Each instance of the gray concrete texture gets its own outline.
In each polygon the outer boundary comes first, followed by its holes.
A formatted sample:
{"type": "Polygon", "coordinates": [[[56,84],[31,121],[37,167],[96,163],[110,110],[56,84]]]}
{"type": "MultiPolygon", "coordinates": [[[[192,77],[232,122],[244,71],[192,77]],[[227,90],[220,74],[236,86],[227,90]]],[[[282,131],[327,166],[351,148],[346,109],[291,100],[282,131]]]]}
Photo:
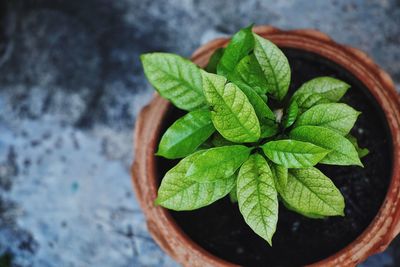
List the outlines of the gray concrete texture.
{"type": "MultiPolygon", "coordinates": [[[[316,28],[328,34],[338,41],[364,50],[381,66],[389,72],[400,89],[400,0],[392,0],[270,1],[167,0],[121,0],[117,1],[93,0],[72,1],[46,0],[17,0],[0,2],[0,266],[136,266],[178,266],[152,241],[144,222],[144,217],[133,194],[129,173],[129,167],[134,156],[132,149],[132,132],[138,112],[150,100],[153,90],[145,80],[138,57],[142,53],[150,51],[166,51],[188,56],[200,45],[216,37],[228,35],[251,23],[272,25],[286,29],[303,28],[316,28]]],[[[370,258],[363,266],[400,266],[400,241],[396,241],[385,253],[370,258]]]]}

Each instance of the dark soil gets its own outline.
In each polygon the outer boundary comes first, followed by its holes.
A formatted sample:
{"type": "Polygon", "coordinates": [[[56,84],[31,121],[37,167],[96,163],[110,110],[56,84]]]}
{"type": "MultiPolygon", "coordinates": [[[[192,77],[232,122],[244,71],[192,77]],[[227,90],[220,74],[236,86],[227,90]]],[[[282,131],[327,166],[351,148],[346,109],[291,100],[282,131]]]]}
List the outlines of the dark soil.
{"type": "MultiPolygon", "coordinates": [[[[384,199],[391,176],[392,160],[392,151],[391,136],[382,110],[363,84],[343,68],[332,62],[314,54],[292,49],[283,49],[289,59],[292,70],[292,79],[291,92],[308,80],[318,76],[329,76],[336,77],[349,83],[352,87],[344,97],[343,102],[347,103],[362,113],[352,131],[359,141],[360,147],[367,147],[371,153],[361,160],[366,168],[354,167],[336,167],[325,165],[317,166],[323,173],[330,177],[343,194],[346,202],[345,217],[333,217],[321,220],[317,219],[309,219],[288,210],[280,203],[279,220],[276,233],[273,238],[273,247],[269,246],[266,241],[257,236],[245,223],[238,209],[237,204],[232,204],[227,197],[207,207],[195,211],[185,212],[171,212],[172,216],[190,238],[211,253],[230,262],[246,266],[300,266],[318,261],[331,255],[343,248],[350,243],[365,230],[377,213],[384,199]]],[[[177,162],[158,158],[159,178],[161,180],[165,172],[177,162]]],[[[183,113],[173,107],[165,124],[165,128],[183,113]]]]}

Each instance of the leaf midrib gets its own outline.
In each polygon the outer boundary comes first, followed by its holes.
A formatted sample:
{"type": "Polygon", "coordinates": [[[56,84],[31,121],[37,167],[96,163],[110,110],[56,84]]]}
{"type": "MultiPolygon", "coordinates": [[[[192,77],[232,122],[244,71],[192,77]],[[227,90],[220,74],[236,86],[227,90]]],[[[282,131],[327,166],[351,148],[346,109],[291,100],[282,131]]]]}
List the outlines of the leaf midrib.
{"type": "MultiPolygon", "coordinates": [[[[323,116],[322,120],[321,118],[322,123],[318,124],[318,122],[315,123],[318,125],[322,125],[337,121],[345,119],[352,116],[352,114],[345,114],[339,113],[338,116],[332,119],[329,119],[329,118],[330,117],[324,116],[323,116]],[[323,119],[325,118],[323,117],[328,118],[328,119],[326,120],[323,119]]],[[[313,119],[314,116],[313,115],[311,119],[313,119]]],[[[336,112],[335,116],[337,114],[336,112]]],[[[308,124],[303,124],[306,125],[308,124]]],[[[301,121],[300,122],[301,124],[301,121]]]]}
{"type": "MultiPolygon", "coordinates": [[[[165,198],[163,198],[161,202],[164,202],[178,195],[183,194],[183,191],[186,191],[192,187],[197,185],[200,186],[203,184],[211,183],[215,183],[215,181],[211,181],[202,183],[198,183],[198,182],[191,180],[189,180],[184,182],[188,182],[190,181],[190,185],[186,187],[183,187],[183,190],[178,191],[174,191],[174,193],[165,198]]],[[[182,176],[184,176],[183,172],[180,172],[180,174],[183,174],[182,176]]],[[[228,177],[227,179],[229,179],[228,177]]],[[[180,188],[182,188],[181,186],[180,188]]]]}
{"type": "MultiPolygon", "coordinates": [[[[346,154],[336,149],[337,146],[336,145],[333,147],[327,147],[325,144],[325,143],[318,142],[316,145],[328,150],[331,152],[327,153],[326,157],[329,157],[333,151],[334,152],[337,153],[341,155],[345,158],[351,161],[353,160],[350,156],[349,157],[347,152],[346,154]]],[[[322,127],[322,126],[304,125],[299,127],[321,127],[328,130],[333,132],[339,136],[342,137],[351,143],[349,140],[348,140],[343,136],[338,133],[338,132],[331,129],[322,127]]],[[[310,142],[308,138],[304,138],[304,136],[301,136],[301,141],[308,142],[310,142]]],[[[322,163],[325,158],[321,160],[321,164],[322,163]]],[[[314,132],[314,137],[316,136],[314,132]]],[[[336,144],[336,141],[335,142],[336,144]]]]}
{"type": "MultiPolygon", "coordinates": [[[[327,149],[320,147],[325,151],[321,151],[323,150],[313,153],[309,151],[305,151],[303,154],[302,151],[298,152],[299,151],[291,151],[283,150],[271,149],[267,149],[273,152],[288,153],[294,154],[307,155],[311,155],[327,153],[327,149]]],[[[312,148],[315,149],[317,148],[312,148]]]]}
{"type": "MultiPolygon", "coordinates": [[[[162,68],[157,65],[159,64],[152,64],[154,67],[155,68],[159,70],[159,71],[163,73],[170,78],[171,78],[176,81],[187,86],[195,91],[198,95],[202,96],[202,95],[201,91],[197,88],[197,86],[192,85],[188,82],[180,77],[178,77],[170,73],[162,68]]],[[[178,68],[178,73],[179,71],[179,66],[178,68]]]]}
{"type": "MultiPolygon", "coordinates": [[[[277,79],[276,74],[270,62],[267,57],[267,55],[264,51],[264,49],[261,49],[262,53],[264,54],[264,58],[265,58],[267,62],[269,67],[273,73],[275,75],[271,75],[273,76],[274,83],[277,90],[278,98],[281,98],[281,94],[280,89],[281,89],[278,83],[277,79]]],[[[260,42],[257,38],[254,38],[258,43],[261,48],[262,46],[260,42]]],[[[263,72],[265,76],[265,72],[263,70],[263,72]]],[[[260,65],[260,66],[262,70],[261,63],[260,65]]]]}
{"type": "MultiPolygon", "coordinates": [[[[213,84],[213,86],[214,90],[217,94],[220,100],[221,99],[220,103],[224,103],[225,107],[228,109],[235,119],[243,129],[245,129],[247,133],[250,133],[252,137],[256,137],[256,135],[255,135],[248,129],[245,126],[239,119],[238,117],[232,109],[225,100],[224,98],[216,88],[213,84]]],[[[236,90],[234,90],[235,94],[234,99],[236,98],[236,90]]],[[[244,100],[241,108],[242,109],[244,105],[244,100]]],[[[238,88],[234,88],[239,90],[241,90],[238,88]]],[[[217,112],[213,111],[211,111],[215,113],[217,112]]],[[[245,97],[247,98],[246,95],[245,97]]],[[[238,114],[240,114],[239,112],[238,114]]]]}
{"type": "Polygon", "coordinates": [[[200,131],[208,127],[212,126],[212,122],[210,120],[210,122],[204,125],[199,128],[196,129],[196,131],[193,131],[188,135],[181,139],[178,139],[177,142],[173,143],[174,144],[170,147],[173,148],[177,146],[181,143],[187,140],[188,139],[189,139],[194,135],[198,133],[200,131]]]}
{"type": "MultiPolygon", "coordinates": [[[[224,160],[222,161],[211,161],[213,164],[207,166],[207,169],[210,170],[210,169],[219,168],[221,165],[231,161],[232,157],[231,157],[234,153],[231,152],[230,155],[230,157],[224,157],[224,160]]],[[[219,177],[209,180],[210,179],[201,180],[203,181],[207,181],[212,182],[222,179],[219,177]]],[[[193,162],[192,162],[189,167],[184,176],[187,177],[191,177],[195,175],[193,174],[187,176],[187,173],[192,166],[193,162]]],[[[204,154],[200,155],[198,156],[204,156],[204,154]]],[[[239,165],[238,169],[240,167],[239,165]]],[[[202,170],[204,169],[203,167],[202,170]]],[[[205,153],[207,153],[206,151],[205,153]]]]}
{"type": "MultiPolygon", "coordinates": [[[[257,190],[257,194],[258,204],[262,218],[262,219],[264,230],[266,234],[268,233],[267,226],[265,220],[263,209],[261,204],[260,189],[260,178],[258,177],[261,177],[262,173],[261,174],[258,170],[257,173],[258,175],[256,179],[257,181],[257,187],[256,185],[257,190]]],[[[257,166],[257,163],[256,164],[257,166]]]]}
{"type": "Polygon", "coordinates": [[[332,206],[323,199],[313,190],[307,185],[302,181],[296,177],[293,173],[290,172],[291,176],[292,176],[300,183],[316,196],[324,203],[332,209],[335,210],[335,211],[340,213],[341,211],[336,209],[336,208],[332,206]]]}

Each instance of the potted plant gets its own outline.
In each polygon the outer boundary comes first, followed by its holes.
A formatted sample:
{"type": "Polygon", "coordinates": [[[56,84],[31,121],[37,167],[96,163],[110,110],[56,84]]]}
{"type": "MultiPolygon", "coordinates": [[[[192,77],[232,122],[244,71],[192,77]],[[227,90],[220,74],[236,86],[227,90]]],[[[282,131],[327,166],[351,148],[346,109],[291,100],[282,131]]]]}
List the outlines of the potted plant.
{"type": "Polygon", "coordinates": [[[179,262],[187,266],[230,266],[235,265],[258,266],[295,266],[313,264],[326,266],[355,265],[370,255],[384,249],[399,231],[400,143],[399,101],[390,78],[366,56],[357,50],[336,44],[327,36],[312,30],[282,31],[266,26],[242,29],[230,40],[220,39],[207,44],[194,53],[192,60],[205,70],[176,55],[155,53],[142,56],[146,75],[161,95],[170,100],[179,110],[158,95],[142,112],[136,124],[135,141],[135,162],[132,169],[135,192],[147,217],[149,230],[161,247],[179,262]],[[370,150],[369,154],[358,146],[357,141],[370,150]],[[178,212],[169,210],[191,210],[178,212]]]}

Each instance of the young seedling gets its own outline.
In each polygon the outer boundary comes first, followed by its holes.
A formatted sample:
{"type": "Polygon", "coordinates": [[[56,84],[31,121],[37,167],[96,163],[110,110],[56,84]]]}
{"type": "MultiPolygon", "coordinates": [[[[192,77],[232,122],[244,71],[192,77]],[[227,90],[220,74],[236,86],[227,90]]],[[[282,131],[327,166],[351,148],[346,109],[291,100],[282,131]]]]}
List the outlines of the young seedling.
{"type": "Polygon", "coordinates": [[[197,209],[208,205],[228,195],[233,202],[237,201],[240,211],[249,227],[271,245],[278,219],[278,199],[289,209],[310,218],[323,218],[327,216],[344,216],[345,200],[332,181],[314,166],[318,163],[343,166],[352,165],[363,166],[359,158],[367,154],[368,150],[359,148],[356,139],[349,134],[360,113],[344,103],[337,103],[351,86],[333,77],[317,77],[303,84],[289,99],[287,95],[291,76],[291,71],[287,58],[276,45],[252,32],[251,27],[247,27],[235,34],[226,48],[217,50],[204,71],[188,60],[177,55],[165,53],[151,53],[140,56],[148,79],[161,96],[171,101],[175,106],[189,112],[169,127],[161,138],[157,155],[170,159],[182,159],[178,164],[166,173],[161,183],[155,203],[169,209],[180,211],[197,209]]]}

